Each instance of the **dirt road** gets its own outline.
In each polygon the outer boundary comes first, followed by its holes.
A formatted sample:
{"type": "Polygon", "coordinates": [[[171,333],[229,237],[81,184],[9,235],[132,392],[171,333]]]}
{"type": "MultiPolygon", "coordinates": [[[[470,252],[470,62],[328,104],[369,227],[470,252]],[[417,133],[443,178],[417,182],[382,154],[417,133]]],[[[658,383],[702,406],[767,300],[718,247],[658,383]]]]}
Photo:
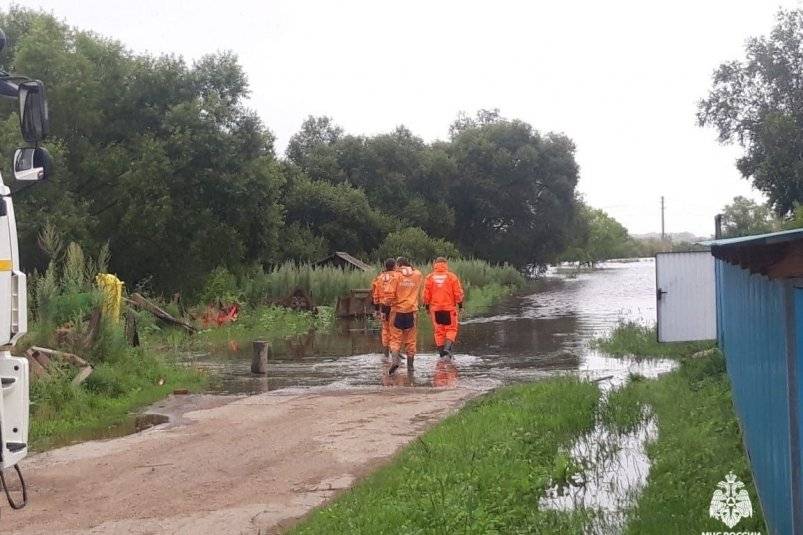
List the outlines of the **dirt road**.
{"type": "Polygon", "coordinates": [[[179,415],[175,422],[122,438],[78,444],[31,457],[21,464],[29,484],[30,506],[16,513],[3,506],[0,530],[5,533],[36,534],[157,534],[170,533],[215,534],[274,533],[352,484],[438,420],[457,409],[477,391],[462,389],[397,388],[290,394],[280,392],[240,398],[196,397],[168,402],[166,409],[179,415]],[[201,404],[205,408],[182,413],[182,406],[201,404]]]}

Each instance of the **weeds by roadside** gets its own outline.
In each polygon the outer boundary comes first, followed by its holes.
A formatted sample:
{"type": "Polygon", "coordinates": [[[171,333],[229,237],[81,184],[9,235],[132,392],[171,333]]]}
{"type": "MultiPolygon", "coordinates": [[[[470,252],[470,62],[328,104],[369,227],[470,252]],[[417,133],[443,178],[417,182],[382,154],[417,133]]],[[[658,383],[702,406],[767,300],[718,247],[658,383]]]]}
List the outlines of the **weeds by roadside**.
{"type": "Polygon", "coordinates": [[[648,357],[680,358],[689,356],[697,352],[715,347],[714,341],[671,343],[658,343],[656,325],[651,326],[634,321],[621,321],[607,336],[592,341],[591,346],[613,356],[621,357],[625,356],[648,357]]]}
{"type": "Polygon", "coordinates": [[[129,411],[162,398],[176,387],[198,389],[206,379],[199,371],[177,364],[166,355],[150,351],[147,347],[130,348],[124,335],[122,324],[105,318],[93,340],[87,346],[86,339],[88,324],[86,318],[100,303],[101,298],[93,280],[97,273],[106,270],[108,255],[104,248],[97,259],[87,258],[79,246],[72,244],[63,249],[55,236],[43,236],[43,242],[52,259],[47,271],[32,278],[29,288],[33,319],[29,332],[14,350],[21,353],[29,345],[40,345],[80,354],[93,365],[93,372],[82,385],[72,385],[71,381],[75,372],[72,368],[50,365],[48,374],[32,381],[30,392],[31,410],[29,442],[34,449],[42,449],[67,441],[72,437],[100,431],[125,419],[129,411]]]}
{"type": "Polygon", "coordinates": [[[391,465],[381,469],[331,504],[315,512],[292,532],[297,534],[328,533],[579,533],[586,520],[586,513],[538,510],[538,500],[550,482],[565,477],[567,468],[565,455],[559,451],[592,427],[599,394],[595,385],[568,377],[526,385],[504,388],[475,401],[406,448],[391,465]]]}
{"type": "Polygon", "coordinates": [[[708,510],[712,495],[717,486],[732,469],[744,483],[753,503],[754,515],[739,522],[738,531],[766,531],[739,428],[732,404],[724,357],[717,351],[704,358],[683,358],[697,351],[708,348],[712,344],[656,344],[653,328],[630,324],[622,324],[597,345],[604,350],[612,349],[619,355],[656,355],[681,359],[679,368],[652,381],[636,376],[622,389],[609,395],[602,414],[603,418],[613,426],[620,429],[632,428],[649,412],[658,419],[658,440],[647,446],[647,452],[652,463],[646,487],[630,514],[630,519],[626,532],[636,534],[692,533],[722,531],[722,523],[709,517],[708,510]]]}

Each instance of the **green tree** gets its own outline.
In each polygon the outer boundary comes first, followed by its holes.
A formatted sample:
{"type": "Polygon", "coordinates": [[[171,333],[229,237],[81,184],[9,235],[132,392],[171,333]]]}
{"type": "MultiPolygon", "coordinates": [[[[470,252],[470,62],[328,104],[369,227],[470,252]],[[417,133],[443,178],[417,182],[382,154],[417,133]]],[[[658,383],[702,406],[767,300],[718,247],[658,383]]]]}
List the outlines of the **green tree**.
{"type": "Polygon", "coordinates": [[[581,202],[578,204],[577,219],[574,228],[578,231],[570,246],[562,256],[563,260],[574,261],[591,265],[595,263],[615,258],[633,257],[638,249],[634,241],[629,235],[625,227],[603,210],[592,208],[581,202]]]}
{"type": "Polygon", "coordinates": [[[456,258],[460,256],[458,251],[454,244],[442,239],[436,239],[429,237],[421,228],[409,227],[389,234],[378,249],[375,256],[381,259],[392,257],[403,256],[420,263],[430,262],[440,255],[450,258],[456,258]]]}
{"type": "Polygon", "coordinates": [[[771,210],[767,205],[761,204],[741,196],[736,196],[731,203],[724,207],[722,213],[722,225],[723,237],[737,237],[772,232],[778,226],[777,222],[773,219],[771,210]]]}
{"type": "MultiPolygon", "coordinates": [[[[108,241],[112,252],[112,269],[130,284],[150,276],[157,290],[189,289],[200,286],[209,271],[220,264],[231,268],[241,263],[270,262],[279,255],[278,232],[283,222],[283,209],[279,197],[284,179],[273,152],[273,138],[256,115],[243,105],[248,92],[247,79],[234,54],[226,52],[205,56],[189,67],[182,59],[133,54],[115,41],[68,27],[50,15],[14,7],[0,15],[0,24],[15,41],[3,57],[6,67],[43,80],[48,87],[52,124],[50,146],[54,149],[58,167],[52,183],[35,188],[19,199],[21,248],[26,269],[44,268],[44,258],[36,253],[36,236],[47,222],[57,225],[65,241],[75,241],[93,249],[108,241]]],[[[11,146],[18,144],[12,131],[17,113],[13,106],[0,108],[0,140],[11,146]]]]}
{"type": "Polygon", "coordinates": [[[574,157],[575,146],[567,136],[556,134],[542,135],[523,121],[503,119],[493,114],[487,116],[481,113],[476,123],[460,124],[452,129],[454,135],[447,149],[456,166],[456,176],[450,181],[448,198],[455,211],[454,241],[463,253],[495,262],[508,262],[520,268],[534,267],[554,259],[567,247],[573,215],[575,191],[579,170],[574,157]]]}
{"type": "Polygon", "coordinates": [[[346,251],[359,255],[365,255],[375,249],[393,226],[392,220],[372,207],[363,191],[344,183],[335,185],[319,180],[312,180],[302,174],[297,174],[290,180],[285,199],[287,211],[287,221],[296,234],[285,237],[292,259],[301,260],[312,259],[313,254],[332,251],[346,251]],[[307,242],[308,246],[301,246],[300,238],[307,242]]]}
{"type": "Polygon", "coordinates": [[[744,154],[736,163],[743,177],[752,179],[755,187],[766,194],[771,205],[779,216],[785,216],[794,209],[794,203],[803,197],[803,138],[799,135],[803,127],[803,68],[803,10],[783,11],[777,14],[777,23],[769,35],[747,40],[745,60],[725,62],[714,72],[713,87],[708,96],[699,103],[698,118],[699,124],[713,126],[718,130],[720,143],[738,142],[744,149],[744,154]]]}

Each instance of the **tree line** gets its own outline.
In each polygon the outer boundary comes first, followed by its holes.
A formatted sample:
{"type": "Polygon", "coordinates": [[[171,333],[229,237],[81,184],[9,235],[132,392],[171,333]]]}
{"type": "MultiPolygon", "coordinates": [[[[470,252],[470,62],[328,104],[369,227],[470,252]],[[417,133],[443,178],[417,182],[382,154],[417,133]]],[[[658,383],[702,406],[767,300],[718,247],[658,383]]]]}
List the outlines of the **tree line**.
{"type": "MultiPolygon", "coordinates": [[[[451,126],[448,140],[427,143],[402,125],[389,133],[371,136],[347,134],[329,117],[309,117],[290,141],[285,155],[276,154],[274,135],[245,102],[249,92],[247,76],[234,54],[226,52],[209,55],[189,64],[179,56],[136,54],[114,40],[73,28],[49,14],[14,6],[0,14],[0,23],[10,42],[0,57],[4,69],[40,79],[47,85],[51,116],[51,138],[46,142],[55,160],[54,179],[16,196],[21,248],[25,269],[44,269],[48,260],[36,241],[45,228],[56,229],[65,242],[75,241],[91,252],[109,243],[112,270],[131,284],[148,280],[157,292],[199,288],[207,274],[220,265],[232,271],[256,265],[273,265],[287,260],[312,261],[340,249],[371,260],[400,250],[414,256],[448,254],[510,263],[522,270],[535,269],[558,257],[568,243],[576,205],[575,192],[579,172],[573,142],[562,134],[542,133],[523,121],[503,117],[495,110],[460,115],[451,126]]],[[[11,105],[0,108],[0,137],[3,169],[9,169],[10,151],[20,144],[16,112],[11,105]]]]}

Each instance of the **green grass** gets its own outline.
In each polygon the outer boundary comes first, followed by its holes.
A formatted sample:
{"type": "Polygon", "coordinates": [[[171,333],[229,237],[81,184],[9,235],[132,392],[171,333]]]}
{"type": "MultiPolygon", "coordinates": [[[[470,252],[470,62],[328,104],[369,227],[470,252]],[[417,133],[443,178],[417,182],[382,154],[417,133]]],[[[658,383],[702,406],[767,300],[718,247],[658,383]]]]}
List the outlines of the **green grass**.
{"type": "Polygon", "coordinates": [[[745,484],[754,506],[754,516],[739,523],[737,531],[766,531],[733,406],[724,358],[718,350],[703,358],[686,358],[697,351],[711,347],[709,343],[656,345],[654,328],[631,324],[622,324],[597,345],[602,349],[620,355],[655,355],[680,359],[679,368],[652,381],[636,375],[624,388],[610,394],[601,411],[602,417],[615,428],[623,430],[631,429],[649,412],[657,418],[659,438],[646,449],[652,464],[646,487],[632,510],[627,533],[638,534],[692,533],[724,530],[720,521],[709,518],[708,509],[715,487],[732,469],[745,484]]]}
{"type": "Polygon", "coordinates": [[[158,357],[143,350],[130,349],[123,357],[99,363],[86,382],[79,386],[70,385],[70,380],[75,371],[68,369],[34,381],[31,385],[31,413],[29,441],[33,449],[40,451],[79,439],[88,439],[107,434],[109,429],[127,421],[131,411],[161,399],[177,388],[199,389],[205,383],[205,377],[197,370],[176,365],[166,358],[158,357]]]}
{"type": "Polygon", "coordinates": [[[711,341],[680,343],[658,343],[656,327],[632,321],[622,321],[606,336],[593,341],[592,346],[610,355],[619,357],[626,356],[649,357],[680,358],[689,356],[697,352],[713,348],[715,344],[711,341]]]}
{"type": "Polygon", "coordinates": [[[205,351],[225,350],[232,341],[241,344],[260,339],[273,341],[315,330],[329,329],[334,324],[334,310],[330,307],[320,307],[317,314],[274,306],[261,306],[253,308],[246,306],[240,312],[237,321],[223,326],[210,328],[191,335],[174,327],[164,327],[152,321],[141,330],[146,345],[160,351],[176,352],[192,350],[205,351]]]}
{"type": "MultiPolygon", "coordinates": [[[[377,264],[372,271],[363,271],[288,262],[268,270],[260,268],[246,270],[242,273],[235,275],[222,268],[215,269],[208,277],[204,288],[197,297],[199,303],[209,303],[221,298],[227,301],[236,301],[256,307],[285,298],[297,288],[303,288],[317,305],[334,306],[338,297],[348,294],[351,289],[368,289],[381,267],[377,264]]],[[[450,268],[459,275],[466,288],[478,288],[490,286],[506,287],[512,291],[525,287],[526,279],[519,271],[508,265],[493,265],[481,260],[459,260],[450,261],[450,268]]],[[[425,275],[432,270],[429,264],[416,266],[425,275]]]]}
{"type": "Polygon", "coordinates": [[[516,288],[493,283],[483,286],[466,288],[466,296],[464,309],[463,311],[466,316],[475,316],[480,315],[486,312],[494,305],[498,303],[513,293],[516,288]]]}
{"type": "Polygon", "coordinates": [[[579,533],[587,518],[585,512],[562,512],[539,510],[538,501],[552,480],[565,478],[569,463],[561,450],[593,426],[599,391],[595,385],[568,378],[552,380],[501,389],[474,402],[430,431],[402,451],[392,464],[381,469],[327,506],[316,511],[291,532],[297,534],[363,533],[368,534],[395,533],[579,533]]]}
{"type": "Polygon", "coordinates": [[[617,407],[612,412],[620,417],[619,423],[633,421],[642,407],[649,406],[658,419],[659,437],[647,450],[652,463],[647,486],[633,510],[627,533],[639,534],[692,533],[723,530],[723,525],[720,521],[709,518],[708,507],[717,484],[732,470],[745,484],[754,506],[754,516],[739,523],[737,531],[766,531],[748,461],[744,452],[739,428],[732,405],[729,384],[722,355],[718,353],[713,357],[683,360],[680,369],[656,379],[633,382],[610,398],[609,403],[617,407]]]}

